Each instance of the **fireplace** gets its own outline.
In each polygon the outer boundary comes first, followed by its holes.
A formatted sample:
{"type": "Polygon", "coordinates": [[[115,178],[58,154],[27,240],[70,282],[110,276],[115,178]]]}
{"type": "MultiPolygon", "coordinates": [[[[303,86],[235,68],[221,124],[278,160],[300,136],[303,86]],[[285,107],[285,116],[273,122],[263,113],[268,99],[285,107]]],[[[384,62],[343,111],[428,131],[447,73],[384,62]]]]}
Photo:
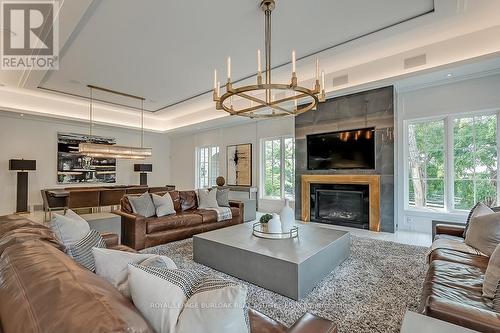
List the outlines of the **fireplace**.
{"type": "Polygon", "coordinates": [[[369,186],[365,184],[318,184],[312,183],[310,186],[310,211],[311,221],[365,229],[369,229],[369,186]]]}
{"type": "Polygon", "coordinates": [[[303,222],[312,221],[361,228],[367,228],[372,231],[380,231],[380,175],[368,174],[353,174],[319,175],[308,174],[300,176],[301,180],[301,184],[300,217],[303,222]]]}

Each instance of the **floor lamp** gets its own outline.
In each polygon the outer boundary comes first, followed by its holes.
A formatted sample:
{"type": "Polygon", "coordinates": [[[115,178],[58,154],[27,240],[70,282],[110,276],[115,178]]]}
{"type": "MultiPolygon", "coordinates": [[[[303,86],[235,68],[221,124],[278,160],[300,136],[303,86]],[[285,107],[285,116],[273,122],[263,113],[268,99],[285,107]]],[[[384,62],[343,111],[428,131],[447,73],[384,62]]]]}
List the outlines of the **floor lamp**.
{"type": "Polygon", "coordinates": [[[28,206],[28,171],[36,170],[36,160],[12,159],[9,162],[9,170],[17,171],[17,195],[16,212],[17,214],[24,213],[29,213],[28,206]]]}

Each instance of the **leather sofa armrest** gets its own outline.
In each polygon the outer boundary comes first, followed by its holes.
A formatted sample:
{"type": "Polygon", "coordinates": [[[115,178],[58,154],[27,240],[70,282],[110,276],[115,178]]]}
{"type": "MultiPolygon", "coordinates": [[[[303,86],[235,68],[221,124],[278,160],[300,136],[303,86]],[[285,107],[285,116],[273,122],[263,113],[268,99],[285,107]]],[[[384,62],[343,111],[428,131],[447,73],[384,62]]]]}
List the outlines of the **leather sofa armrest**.
{"type": "Polygon", "coordinates": [[[489,333],[490,332],[500,332],[500,313],[486,310],[465,304],[441,299],[431,295],[427,300],[424,312],[428,316],[449,322],[481,332],[489,333]]]}
{"type": "Polygon", "coordinates": [[[336,325],[331,321],[315,315],[309,313],[305,313],[293,326],[288,329],[287,333],[307,333],[311,332],[318,333],[337,333],[336,325]]]}
{"type": "Polygon", "coordinates": [[[108,248],[117,246],[118,244],[119,246],[119,238],[117,234],[111,233],[101,233],[101,235],[103,238],[108,248]]]}
{"type": "Polygon", "coordinates": [[[241,201],[233,200],[229,200],[229,203],[230,207],[234,207],[239,208],[240,212],[240,223],[243,223],[244,217],[244,203],[241,201]]]}
{"type": "Polygon", "coordinates": [[[462,237],[465,229],[465,226],[459,226],[447,224],[445,222],[443,223],[438,224],[435,226],[435,230],[436,234],[445,234],[453,236],[462,237]]]}
{"type": "Polygon", "coordinates": [[[124,212],[120,210],[118,211],[113,211],[113,213],[121,216],[121,226],[122,232],[121,239],[123,244],[136,250],[141,250],[145,248],[146,228],[146,217],[136,214],[124,212]]]}

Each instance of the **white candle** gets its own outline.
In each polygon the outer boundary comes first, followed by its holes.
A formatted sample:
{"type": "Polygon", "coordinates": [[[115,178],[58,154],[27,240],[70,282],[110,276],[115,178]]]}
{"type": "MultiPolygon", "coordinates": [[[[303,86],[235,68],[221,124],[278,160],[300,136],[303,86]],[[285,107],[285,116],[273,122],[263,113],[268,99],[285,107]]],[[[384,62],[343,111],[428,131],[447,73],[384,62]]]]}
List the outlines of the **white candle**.
{"type": "Polygon", "coordinates": [[[229,81],[231,77],[231,59],[229,56],[227,59],[227,77],[229,81]]]}
{"type": "Polygon", "coordinates": [[[294,49],[292,52],[292,73],[295,73],[296,71],[296,54],[294,49]]]}
{"type": "Polygon", "coordinates": [[[214,84],[213,86],[215,90],[217,87],[217,71],[215,68],[214,73],[214,84]]]}
{"type": "Polygon", "coordinates": [[[321,86],[322,88],[320,89],[325,90],[325,75],[324,71],[322,71],[321,76],[321,86]]]}
{"type": "Polygon", "coordinates": [[[259,48],[257,51],[257,56],[258,70],[258,74],[261,74],[262,70],[261,65],[261,52],[259,48]]]}
{"type": "Polygon", "coordinates": [[[319,80],[319,59],[316,59],[316,80],[319,80]]]}

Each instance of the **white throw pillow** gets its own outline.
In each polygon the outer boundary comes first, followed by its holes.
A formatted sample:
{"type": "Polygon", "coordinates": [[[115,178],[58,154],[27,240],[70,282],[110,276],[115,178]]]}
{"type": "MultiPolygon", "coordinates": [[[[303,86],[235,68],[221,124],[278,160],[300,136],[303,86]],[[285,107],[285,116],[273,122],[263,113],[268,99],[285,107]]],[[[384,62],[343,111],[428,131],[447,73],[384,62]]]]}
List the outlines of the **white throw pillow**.
{"type": "Polygon", "coordinates": [[[202,271],[181,269],[173,270],[135,265],[129,265],[129,281],[131,293],[134,304],[148,321],[155,331],[159,333],[183,332],[249,332],[246,302],[247,288],[233,282],[220,279],[210,278],[202,271]]]}
{"type": "Polygon", "coordinates": [[[156,210],[156,214],[158,218],[163,216],[175,214],[176,212],[174,208],[174,204],[172,199],[169,193],[164,194],[166,195],[161,196],[154,194],[151,195],[156,210]]]}
{"type": "Polygon", "coordinates": [[[49,224],[49,226],[54,232],[61,242],[67,247],[71,246],[79,241],[89,233],[90,227],[87,221],[71,210],[67,210],[65,215],[54,213],[53,218],[49,224]]]}
{"type": "Polygon", "coordinates": [[[206,189],[199,189],[198,192],[198,208],[204,209],[205,208],[219,208],[219,206],[217,202],[217,189],[210,190],[206,189]]]}
{"type": "Polygon", "coordinates": [[[473,218],[476,217],[491,214],[495,212],[489,207],[483,203],[482,202],[478,202],[471,210],[469,213],[467,218],[463,236],[465,238],[473,218]]]}
{"type": "Polygon", "coordinates": [[[477,249],[490,258],[500,241],[500,212],[473,217],[466,233],[465,242],[468,245],[477,249]]]}
{"type": "Polygon", "coordinates": [[[487,268],[485,274],[483,284],[483,296],[492,299],[495,297],[496,290],[500,282],[500,242],[496,247],[494,251],[489,260],[487,268]]]}
{"type": "Polygon", "coordinates": [[[151,197],[150,193],[146,192],[139,196],[128,196],[129,201],[132,207],[133,213],[146,217],[153,217],[156,213],[155,207],[151,197]]]}
{"type": "Polygon", "coordinates": [[[176,269],[177,267],[171,259],[167,257],[154,254],[143,254],[109,249],[97,248],[93,248],[92,251],[95,261],[95,270],[96,274],[104,278],[120,291],[125,297],[130,297],[129,285],[128,284],[128,264],[136,264],[154,266],[160,266],[162,262],[165,268],[176,269]]]}

